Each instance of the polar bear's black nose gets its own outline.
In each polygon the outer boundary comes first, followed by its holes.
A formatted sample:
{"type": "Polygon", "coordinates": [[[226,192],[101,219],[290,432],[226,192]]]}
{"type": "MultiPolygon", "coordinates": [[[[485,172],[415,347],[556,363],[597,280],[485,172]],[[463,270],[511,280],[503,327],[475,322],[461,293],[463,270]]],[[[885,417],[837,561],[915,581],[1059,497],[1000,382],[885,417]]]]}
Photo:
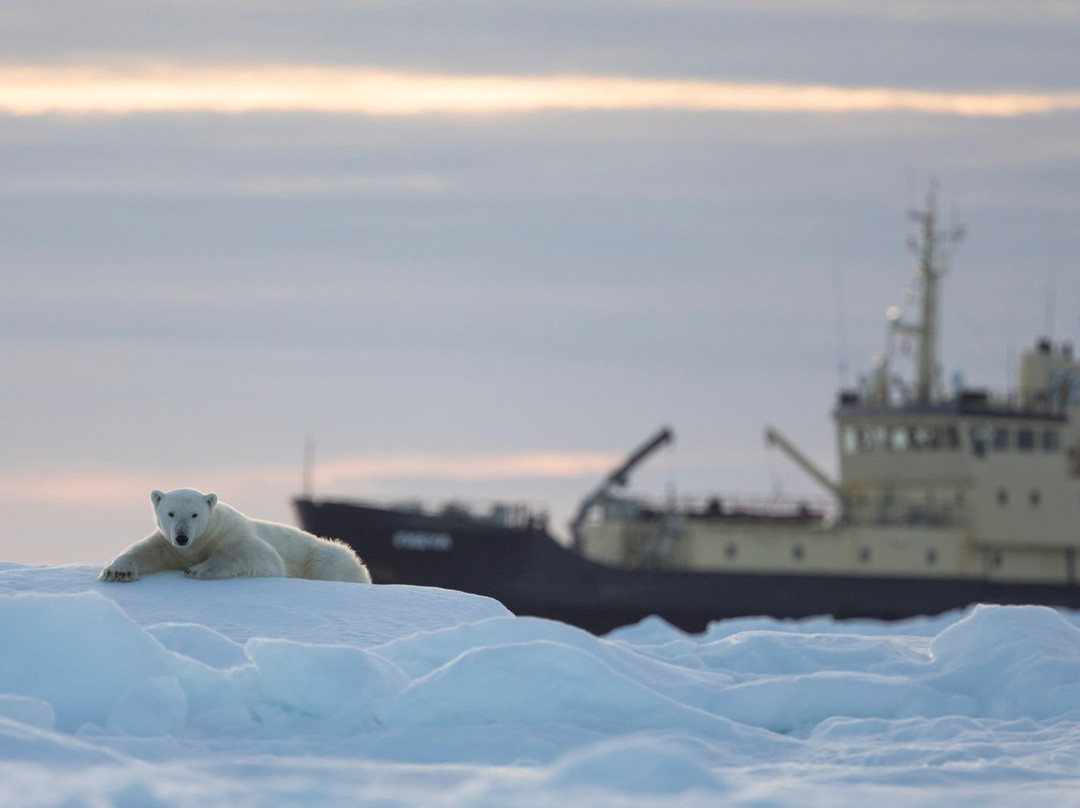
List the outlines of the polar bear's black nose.
{"type": "Polygon", "coordinates": [[[182,534],[178,534],[175,539],[177,546],[184,546],[189,542],[188,536],[182,534]]]}

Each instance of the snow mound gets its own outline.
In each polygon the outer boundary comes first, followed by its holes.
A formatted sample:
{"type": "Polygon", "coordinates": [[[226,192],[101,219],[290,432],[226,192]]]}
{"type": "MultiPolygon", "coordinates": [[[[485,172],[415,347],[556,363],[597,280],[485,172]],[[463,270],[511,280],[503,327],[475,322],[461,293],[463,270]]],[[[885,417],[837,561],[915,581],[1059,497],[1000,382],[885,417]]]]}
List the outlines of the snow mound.
{"type": "Polygon", "coordinates": [[[384,724],[407,726],[495,724],[568,724],[591,730],[616,733],[670,727],[684,727],[716,736],[726,736],[731,730],[729,722],[666,697],[639,682],[618,673],[595,656],[572,646],[544,640],[523,643],[473,648],[413,684],[397,698],[385,703],[376,714],[384,724]]]}
{"type": "Polygon", "coordinates": [[[245,664],[248,660],[245,654],[243,645],[204,625],[185,623],[165,623],[146,627],[148,632],[166,648],[179,654],[193,658],[213,668],[226,669],[245,664]]]}
{"type": "Polygon", "coordinates": [[[1080,710],[1080,630],[1051,608],[979,605],[965,618],[941,632],[929,645],[934,674],[927,678],[936,687],[970,699],[965,712],[972,715],[1007,718],[1046,718],[1080,710]]]}
{"type": "Polygon", "coordinates": [[[169,675],[182,663],[135,623],[114,603],[94,592],[63,595],[40,595],[28,594],[0,599],[0,646],[6,650],[0,657],[0,692],[38,698],[52,706],[59,729],[73,731],[86,722],[104,725],[114,704],[131,689],[149,677],[169,675]]]}
{"type": "Polygon", "coordinates": [[[514,617],[495,601],[446,590],[287,580],[192,581],[168,573],[129,584],[100,584],[92,567],[27,567],[0,564],[0,780],[9,805],[416,805],[694,805],[913,804],[941,802],[1002,805],[1067,804],[1080,782],[1080,635],[1076,615],[1039,607],[982,607],[904,624],[844,623],[826,618],[795,622],[758,618],[714,624],[703,635],[687,635],[654,618],[600,638],[556,621],[514,617]]]}
{"type": "Polygon", "coordinates": [[[292,710],[316,717],[332,716],[347,710],[367,707],[373,701],[395,694],[405,688],[409,678],[392,663],[366,650],[344,646],[315,646],[287,640],[266,638],[249,640],[243,649],[255,668],[263,697],[292,710]]]}

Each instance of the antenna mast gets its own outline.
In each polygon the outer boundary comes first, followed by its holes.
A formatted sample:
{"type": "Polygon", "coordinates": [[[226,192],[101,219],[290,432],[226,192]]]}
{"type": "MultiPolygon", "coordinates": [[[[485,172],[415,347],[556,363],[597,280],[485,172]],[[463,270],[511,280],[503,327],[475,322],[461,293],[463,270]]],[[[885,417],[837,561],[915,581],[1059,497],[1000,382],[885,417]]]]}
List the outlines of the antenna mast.
{"type": "Polygon", "coordinates": [[[936,230],[937,210],[936,206],[937,184],[936,180],[931,183],[925,210],[912,211],[909,215],[912,220],[920,224],[920,234],[913,240],[912,248],[919,253],[919,274],[923,282],[921,323],[909,326],[896,324],[900,329],[917,336],[919,344],[916,371],[915,400],[922,405],[932,402],[940,389],[938,357],[938,343],[939,339],[938,322],[939,305],[938,296],[938,281],[947,272],[947,261],[953,247],[961,240],[964,231],[962,226],[947,232],[936,230]]]}

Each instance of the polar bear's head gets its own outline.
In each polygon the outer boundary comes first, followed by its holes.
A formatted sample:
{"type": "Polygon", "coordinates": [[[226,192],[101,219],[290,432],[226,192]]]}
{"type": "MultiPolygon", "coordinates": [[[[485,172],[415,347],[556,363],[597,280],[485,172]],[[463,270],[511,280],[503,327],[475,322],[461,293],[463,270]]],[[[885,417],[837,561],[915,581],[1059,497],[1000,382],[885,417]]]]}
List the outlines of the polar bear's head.
{"type": "Polygon", "coordinates": [[[218,501],[217,495],[212,493],[205,494],[193,489],[178,489],[166,493],[156,490],[152,492],[151,499],[155,509],[156,520],[161,533],[178,548],[193,545],[205,531],[209,525],[213,510],[218,501]]]}

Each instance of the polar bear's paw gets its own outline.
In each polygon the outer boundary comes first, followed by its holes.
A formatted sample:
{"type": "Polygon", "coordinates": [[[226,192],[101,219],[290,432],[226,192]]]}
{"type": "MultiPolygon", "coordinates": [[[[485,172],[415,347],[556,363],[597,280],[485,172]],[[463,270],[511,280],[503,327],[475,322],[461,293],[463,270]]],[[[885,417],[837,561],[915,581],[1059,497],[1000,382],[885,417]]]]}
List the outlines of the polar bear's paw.
{"type": "Polygon", "coordinates": [[[131,582],[139,579],[139,575],[137,567],[135,563],[131,561],[114,561],[105,567],[99,575],[99,580],[106,582],[131,582]]]}
{"type": "Polygon", "coordinates": [[[234,570],[228,567],[214,561],[214,559],[209,559],[200,563],[196,564],[185,570],[185,575],[192,578],[210,580],[237,577],[238,573],[234,570]]]}
{"type": "Polygon", "coordinates": [[[222,577],[219,570],[215,570],[215,568],[207,562],[202,562],[186,569],[184,573],[187,577],[202,579],[212,579],[222,577]]]}

